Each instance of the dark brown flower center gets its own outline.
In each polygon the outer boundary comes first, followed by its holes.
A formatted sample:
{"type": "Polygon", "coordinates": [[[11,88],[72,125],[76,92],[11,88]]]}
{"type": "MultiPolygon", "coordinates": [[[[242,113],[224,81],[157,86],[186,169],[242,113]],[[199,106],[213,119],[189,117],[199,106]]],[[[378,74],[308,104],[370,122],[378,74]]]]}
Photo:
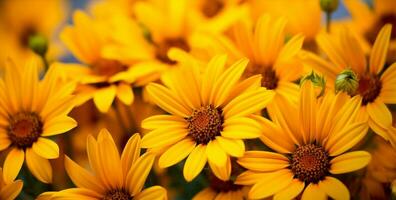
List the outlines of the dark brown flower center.
{"type": "Polygon", "coordinates": [[[370,74],[371,75],[367,75],[360,77],[359,82],[358,93],[362,96],[363,100],[362,99],[362,104],[365,105],[368,103],[372,102],[377,98],[380,93],[382,86],[382,84],[378,76],[370,74]]]}
{"type": "Polygon", "coordinates": [[[19,34],[19,43],[21,47],[29,48],[29,38],[37,33],[36,28],[32,25],[27,25],[19,34]]]}
{"type": "Polygon", "coordinates": [[[167,38],[162,42],[158,44],[157,43],[156,54],[156,58],[162,62],[168,64],[172,65],[177,63],[174,61],[169,59],[167,55],[169,49],[173,47],[176,47],[184,50],[188,52],[189,50],[190,52],[190,48],[188,44],[184,38],[167,38]]]}
{"type": "Polygon", "coordinates": [[[329,156],[327,152],[323,147],[313,144],[307,144],[309,145],[299,146],[292,154],[290,160],[291,169],[295,177],[302,181],[306,183],[316,183],[323,179],[329,172],[330,163],[329,162],[329,156]]]}
{"type": "Polygon", "coordinates": [[[102,199],[103,200],[133,200],[133,197],[124,189],[118,189],[114,190],[108,191],[102,199]]]}
{"type": "Polygon", "coordinates": [[[224,2],[221,0],[206,0],[202,6],[202,11],[205,16],[209,18],[213,17],[219,13],[224,7],[224,2]]]}
{"type": "Polygon", "coordinates": [[[36,142],[42,133],[43,129],[43,124],[41,118],[36,113],[30,112],[20,112],[10,117],[9,122],[8,131],[8,135],[13,144],[20,148],[24,148],[31,147],[34,142],[36,142]]]}
{"type": "MultiPolygon", "coordinates": [[[[375,41],[378,34],[382,27],[386,24],[390,24],[393,26],[391,27],[396,27],[396,14],[394,13],[386,13],[382,15],[381,15],[371,28],[365,35],[368,40],[373,44],[375,41]]],[[[396,37],[396,29],[392,28],[391,35],[391,39],[395,39],[396,37]]]]}
{"type": "Polygon", "coordinates": [[[98,75],[109,77],[110,77],[120,72],[127,70],[128,68],[127,66],[116,60],[106,59],[100,59],[98,60],[92,64],[93,71],[98,75]]]}
{"type": "Polygon", "coordinates": [[[254,65],[250,65],[246,71],[245,76],[248,77],[252,76],[253,75],[261,74],[262,76],[261,82],[261,86],[271,90],[276,89],[278,85],[279,79],[274,70],[270,67],[263,66],[259,64],[252,64],[254,65]]]}
{"type": "Polygon", "coordinates": [[[210,186],[214,191],[219,192],[223,192],[236,191],[242,189],[243,186],[241,185],[236,184],[231,180],[225,181],[221,180],[214,175],[212,173],[210,176],[210,186]]]}
{"type": "Polygon", "coordinates": [[[223,118],[222,113],[222,109],[216,108],[212,105],[207,105],[209,106],[204,106],[196,110],[194,110],[192,115],[186,119],[188,124],[189,135],[199,144],[207,144],[211,140],[218,136],[222,130],[223,118]]]}

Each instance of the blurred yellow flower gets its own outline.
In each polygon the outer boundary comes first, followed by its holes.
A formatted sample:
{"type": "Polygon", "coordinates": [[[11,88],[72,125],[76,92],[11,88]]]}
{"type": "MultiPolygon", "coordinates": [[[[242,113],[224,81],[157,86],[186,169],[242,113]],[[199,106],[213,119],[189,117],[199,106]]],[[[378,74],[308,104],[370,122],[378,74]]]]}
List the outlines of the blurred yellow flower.
{"type": "Polygon", "coordinates": [[[357,76],[359,83],[354,94],[350,94],[361,99],[360,117],[368,121],[369,126],[379,135],[388,140],[388,130],[391,126],[392,121],[392,117],[391,113],[385,104],[392,104],[396,103],[395,95],[396,91],[395,83],[396,77],[396,63],[384,70],[385,61],[389,44],[389,40],[391,33],[392,25],[385,25],[378,35],[371,52],[368,62],[364,53],[356,38],[346,29],[341,29],[337,35],[329,35],[325,33],[318,35],[317,40],[318,45],[326,54],[330,62],[314,54],[305,52],[303,58],[305,63],[310,67],[324,74],[329,84],[334,84],[336,78],[343,70],[348,69],[352,70],[357,76]]]}
{"type": "Polygon", "coordinates": [[[2,45],[0,52],[0,61],[4,62],[7,57],[12,57],[18,65],[23,64],[20,60],[25,60],[30,57],[37,57],[29,47],[29,38],[36,35],[45,37],[50,42],[49,49],[47,56],[48,59],[53,60],[61,54],[62,50],[59,44],[57,44],[57,37],[55,36],[56,30],[63,22],[67,8],[66,0],[53,0],[49,1],[45,0],[37,0],[33,1],[27,0],[14,0],[10,1],[0,1],[0,42],[2,45]]]}
{"type": "Polygon", "coordinates": [[[249,193],[249,198],[257,199],[269,197],[274,195],[274,199],[294,199],[302,192],[302,199],[325,199],[326,195],[334,199],[349,199],[350,195],[346,186],[339,180],[330,175],[342,174],[358,170],[366,166],[370,160],[370,153],[363,151],[346,152],[354,146],[366,135],[368,128],[367,123],[358,121],[356,118],[360,103],[360,99],[356,97],[350,99],[343,93],[334,94],[328,93],[318,99],[313,85],[309,80],[302,85],[300,99],[297,105],[289,104],[285,101],[276,116],[274,122],[262,117],[256,117],[262,126],[262,141],[278,153],[265,151],[248,151],[237,161],[240,165],[248,170],[237,177],[235,184],[253,185],[249,193]]]}
{"type": "Polygon", "coordinates": [[[129,139],[120,157],[120,155],[111,135],[106,129],[102,129],[99,134],[96,141],[93,136],[89,136],[87,142],[87,151],[89,162],[94,174],[80,166],[68,157],[65,160],[65,167],[69,176],[77,188],[72,188],[56,192],[44,193],[42,197],[49,197],[45,199],[98,199],[109,200],[118,199],[123,200],[138,199],[167,200],[167,195],[166,190],[159,186],[153,186],[142,190],[153,164],[155,155],[147,153],[140,155],[141,151],[140,147],[141,143],[139,134],[136,134],[129,139]]]}
{"type": "Polygon", "coordinates": [[[202,171],[207,161],[213,172],[222,180],[228,180],[230,173],[230,156],[241,157],[245,150],[243,139],[259,137],[259,124],[250,118],[252,114],[262,109],[272,100],[274,93],[259,86],[260,77],[256,76],[242,81],[240,79],[248,63],[248,59],[241,59],[229,67],[225,68],[226,56],[216,56],[207,64],[205,72],[200,72],[201,67],[193,60],[182,60],[182,68],[171,71],[162,78],[163,85],[152,83],[147,86],[147,90],[153,101],[160,107],[172,115],[156,115],[145,119],[142,123],[143,128],[152,130],[142,138],[142,147],[150,149],[154,148],[167,147],[166,151],[159,157],[159,166],[163,168],[171,166],[179,162],[188,156],[185,163],[183,173],[186,180],[191,181],[202,171]]]}
{"type": "Polygon", "coordinates": [[[1,167],[0,169],[0,199],[8,200],[12,200],[16,198],[19,194],[21,191],[23,186],[23,182],[21,180],[13,181],[10,183],[6,183],[3,178],[3,171],[1,167]]]}
{"type": "Polygon", "coordinates": [[[5,160],[3,169],[5,182],[12,182],[18,174],[25,159],[28,168],[37,179],[45,183],[50,183],[52,179],[52,169],[50,163],[47,159],[53,159],[59,157],[59,147],[55,142],[44,137],[65,133],[77,125],[75,120],[67,116],[74,105],[72,93],[75,87],[74,83],[63,83],[58,80],[56,71],[51,67],[42,80],[39,80],[38,69],[38,64],[35,62],[28,62],[25,67],[15,66],[10,60],[6,65],[4,77],[0,81],[0,94],[1,98],[0,105],[0,150],[10,149],[10,150],[5,160]]]}

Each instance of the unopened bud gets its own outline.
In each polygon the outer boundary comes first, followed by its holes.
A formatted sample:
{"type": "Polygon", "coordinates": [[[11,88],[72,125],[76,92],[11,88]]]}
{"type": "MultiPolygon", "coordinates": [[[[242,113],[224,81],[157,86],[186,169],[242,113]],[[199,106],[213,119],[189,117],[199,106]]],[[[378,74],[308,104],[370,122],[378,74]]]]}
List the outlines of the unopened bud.
{"type": "Polygon", "coordinates": [[[339,0],[320,0],[320,6],[322,10],[323,11],[327,13],[331,13],[335,11],[338,7],[339,3],[339,0]]]}
{"type": "Polygon", "coordinates": [[[29,37],[28,44],[30,49],[31,49],[37,54],[41,56],[45,56],[46,53],[48,49],[48,43],[47,38],[41,35],[37,34],[29,37]]]}
{"type": "Polygon", "coordinates": [[[300,81],[300,85],[301,85],[306,81],[311,81],[315,87],[319,88],[320,90],[318,95],[316,96],[318,97],[322,96],[324,94],[326,86],[326,81],[324,77],[319,75],[312,71],[311,74],[304,76],[300,81]]]}
{"type": "Polygon", "coordinates": [[[335,91],[337,92],[342,91],[347,93],[352,96],[355,94],[357,89],[358,89],[359,83],[358,79],[356,75],[352,70],[348,69],[341,72],[341,73],[337,75],[335,82],[335,91]]]}

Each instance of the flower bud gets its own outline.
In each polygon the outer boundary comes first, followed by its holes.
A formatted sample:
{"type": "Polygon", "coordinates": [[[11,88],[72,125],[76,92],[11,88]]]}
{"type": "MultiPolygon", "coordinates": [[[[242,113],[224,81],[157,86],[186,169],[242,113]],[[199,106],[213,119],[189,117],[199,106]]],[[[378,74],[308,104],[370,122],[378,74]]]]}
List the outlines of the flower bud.
{"type": "Polygon", "coordinates": [[[48,49],[48,43],[47,39],[44,36],[37,34],[29,37],[28,44],[30,49],[31,49],[37,54],[41,56],[45,56],[46,53],[48,49]]]}
{"type": "Polygon", "coordinates": [[[335,82],[335,91],[337,92],[342,91],[347,93],[352,96],[356,94],[356,90],[358,89],[359,83],[358,79],[356,75],[352,70],[348,69],[341,72],[341,73],[337,75],[335,82]]]}
{"type": "Polygon", "coordinates": [[[331,13],[335,11],[338,7],[339,3],[339,0],[320,0],[320,6],[322,10],[323,11],[327,13],[331,13]]]}
{"type": "Polygon", "coordinates": [[[311,74],[304,76],[300,81],[300,85],[301,85],[306,81],[311,81],[315,87],[320,89],[321,90],[317,92],[320,93],[316,96],[318,97],[322,96],[324,94],[326,86],[326,81],[324,77],[319,75],[312,71],[311,74]]]}

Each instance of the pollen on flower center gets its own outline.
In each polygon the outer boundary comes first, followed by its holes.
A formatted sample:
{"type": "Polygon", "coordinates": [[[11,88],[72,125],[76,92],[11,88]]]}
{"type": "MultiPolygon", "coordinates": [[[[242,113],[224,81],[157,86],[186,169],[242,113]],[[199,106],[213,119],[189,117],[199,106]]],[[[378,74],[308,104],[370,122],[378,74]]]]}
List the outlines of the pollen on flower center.
{"type": "Polygon", "coordinates": [[[24,148],[31,147],[34,142],[36,142],[42,133],[43,129],[43,124],[41,120],[40,116],[35,113],[31,112],[20,112],[10,117],[9,122],[8,131],[8,135],[13,144],[20,148],[24,148]]]}
{"type": "Polygon", "coordinates": [[[94,71],[97,75],[101,75],[103,76],[110,77],[122,71],[128,70],[127,69],[128,67],[124,65],[120,62],[116,60],[104,59],[100,59],[98,60],[92,64],[92,67],[94,71]]]}
{"type": "Polygon", "coordinates": [[[162,62],[171,65],[176,64],[176,62],[169,59],[167,55],[169,49],[173,47],[176,47],[188,52],[189,50],[190,52],[190,48],[188,44],[184,38],[166,38],[168,39],[164,39],[161,43],[157,44],[156,53],[156,58],[162,62]]]}
{"type": "Polygon", "coordinates": [[[291,169],[295,177],[304,182],[309,183],[316,183],[323,179],[329,172],[330,163],[329,162],[329,156],[327,152],[323,147],[313,144],[307,144],[309,145],[300,146],[293,152],[290,159],[291,169]]]}
{"type": "Polygon", "coordinates": [[[122,189],[115,189],[117,190],[112,190],[106,193],[102,200],[132,200],[133,198],[126,190],[122,189]]]}
{"type": "Polygon", "coordinates": [[[202,7],[202,11],[205,16],[209,18],[213,17],[219,13],[224,7],[224,2],[221,0],[206,0],[203,5],[202,7]]]}
{"type": "Polygon", "coordinates": [[[209,106],[204,106],[196,110],[194,110],[192,115],[186,119],[188,123],[189,134],[197,143],[202,144],[207,144],[211,140],[213,140],[216,136],[220,135],[222,128],[223,121],[222,110],[214,107],[213,105],[207,105],[209,106]]]}
{"type": "Polygon", "coordinates": [[[362,101],[363,105],[366,105],[368,103],[372,102],[377,98],[380,93],[382,86],[382,84],[378,76],[372,75],[368,75],[360,77],[359,82],[358,93],[362,96],[363,100],[362,101]]]}
{"type": "Polygon", "coordinates": [[[212,173],[210,176],[210,186],[214,191],[219,192],[226,192],[239,190],[244,186],[236,184],[231,180],[225,181],[221,180],[214,175],[212,173]]]}

